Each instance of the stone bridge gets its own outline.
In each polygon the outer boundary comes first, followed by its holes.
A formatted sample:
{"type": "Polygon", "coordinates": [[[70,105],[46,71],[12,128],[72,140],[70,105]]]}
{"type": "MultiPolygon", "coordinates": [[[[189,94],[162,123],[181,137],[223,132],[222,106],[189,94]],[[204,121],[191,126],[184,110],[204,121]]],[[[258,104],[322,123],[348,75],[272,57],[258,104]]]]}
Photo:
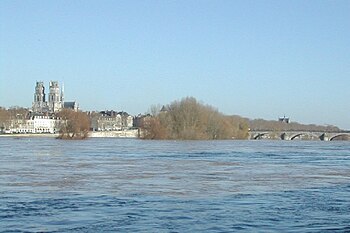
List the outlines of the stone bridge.
{"type": "Polygon", "coordinates": [[[249,139],[254,140],[264,139],[287,140],[319,140],[323,141],[342,140],[350,140],[350,131],[327,132],[305,131],[267,131],[269,130],[263,131],[256,131],[252,130],[254,131],[249,131],[249,139]]]}

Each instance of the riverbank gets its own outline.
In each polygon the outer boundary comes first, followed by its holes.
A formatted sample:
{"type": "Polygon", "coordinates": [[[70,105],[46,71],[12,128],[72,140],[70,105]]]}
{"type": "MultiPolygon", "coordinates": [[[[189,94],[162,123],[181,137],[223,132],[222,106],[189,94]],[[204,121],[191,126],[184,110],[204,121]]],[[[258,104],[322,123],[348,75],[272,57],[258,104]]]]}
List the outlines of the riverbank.
{"type": "Polygon", "coordinates": [[[41,133],[39,134],[28,133],[24,134],[0,134],[0,137],[15,137],[13,138],[20,137],[57,137],[60,135],[58,134],[52,134],[46,133],[48,134],[41,133]]]}
{"type": "Polygon", "coordinates": [[[96,138],[104,138],[102,137],[109,138],[138,138],[138,129],[132,129],[132,130],[114,131],[97,131],[91,132],[89,133],[89,137],[96,138]]]}
{"type": "MultiPolygon", "coordinates": [[[[89,137],[94,138],[138,138],[138,132],[137,128],[132,130],[114,131],[99,131],[89,132],[89,137]]],[[[0,134],[0,137],[15,137],[13,138],[22,137],[51,137],[55,138],[59,136],[59,134],[39,133],[35,134],[31,133],[26,133],[24,134],[0,134]]]]}

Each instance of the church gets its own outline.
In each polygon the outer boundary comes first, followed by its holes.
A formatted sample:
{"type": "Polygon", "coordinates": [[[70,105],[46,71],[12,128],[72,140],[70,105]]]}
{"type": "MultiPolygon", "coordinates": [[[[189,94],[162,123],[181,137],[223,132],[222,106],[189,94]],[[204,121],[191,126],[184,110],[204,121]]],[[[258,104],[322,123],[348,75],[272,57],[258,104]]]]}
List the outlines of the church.
{"type": "Polygon", "coordinates": [[[64,102],[64,87],[63,85],[61,90],[59,84],[57,81],[50,81],[49,86],[49,95],[47,100],[46,98],[45,87],[43,82],[39,81],[41,82],[36,82],[34,97],[34,101],[32,107],[32,111],[35,113],[55,113],[60,111],[64,108],[67,108],[72,109],[76,111],[78,110],[78,105],[76,101],[70,102],[64,102]]]}

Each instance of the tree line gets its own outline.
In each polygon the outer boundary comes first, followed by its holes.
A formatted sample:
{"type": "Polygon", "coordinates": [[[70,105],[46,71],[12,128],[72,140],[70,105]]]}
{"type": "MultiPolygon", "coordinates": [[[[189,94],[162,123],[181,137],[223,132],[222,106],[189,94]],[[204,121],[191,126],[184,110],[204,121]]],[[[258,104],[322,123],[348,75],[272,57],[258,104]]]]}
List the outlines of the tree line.
{"type": "Polygon", "coordinates": [[[277,131],[275,132],[284,131],[303,131],[324,132],[339,132],[340,130],[338,127],[330,125],[323,126],[312,124],[302,124],[295,122],[288,123],[277,121],[271,121],[260,119],[257,119],[253,120],[249,120],[249,126],[251,130],[256,131],[277,131]]]}
{"type": "Polygon", "coordinates": [[[248,121],[242,117],[236,116],[228,116],[221,113],[214,107],[200,103],[194,97],[187,97],[177,101],[175,101],[163,107],[160,112],[154,105],[151,110],[151,116],[144,120],[142,127],[142,138],[147,139],[171,139],[194,140],[227,139],[246,139],[248,136],[248,121]]]}

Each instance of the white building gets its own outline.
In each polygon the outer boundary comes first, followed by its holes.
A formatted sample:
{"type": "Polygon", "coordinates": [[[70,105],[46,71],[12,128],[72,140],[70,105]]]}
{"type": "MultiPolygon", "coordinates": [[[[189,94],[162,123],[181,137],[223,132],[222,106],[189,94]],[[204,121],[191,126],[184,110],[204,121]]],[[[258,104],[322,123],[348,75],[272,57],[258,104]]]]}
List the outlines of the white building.
{"type": "Polygon", "coordinates": [[[58,133],[59,127],[61,120],[57,118],[46,116],[33,116],[29,119],[21,120],[16,120],[12,122],[9,133],[49,133],[53,134],[54,133],[58,133]]]}
{"type": "Polygon", "coordinates": [[[54,118],[46,116],[34,116],[32,119],[28,120],[28,123],[33,125],[34,133],[55,133],[58,131],[59,121],[57,118],[54,118]]]}
{"type": "Polygon", "coordinates": [[[133,117],[129,115],[126,120],[127,125],[126,123],[127,128],[132,128],[133,127],[134,117],[133,117]]]}

